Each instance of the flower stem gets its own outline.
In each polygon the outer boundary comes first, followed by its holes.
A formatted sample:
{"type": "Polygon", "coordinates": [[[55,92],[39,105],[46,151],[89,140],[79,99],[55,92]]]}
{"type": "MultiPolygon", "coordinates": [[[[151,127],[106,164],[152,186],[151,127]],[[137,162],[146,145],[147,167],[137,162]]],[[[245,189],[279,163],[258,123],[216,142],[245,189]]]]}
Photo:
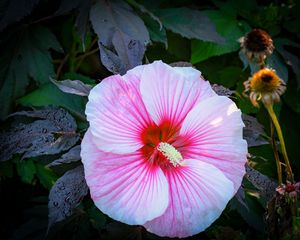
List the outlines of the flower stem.
{"type": "Polygon", "coordinates": [[[276,115],[273,108],[273,104],[265,104],[266,109],[267,109],[270,116],[277,132],[278,137],[280,142],[281,147],[283,156],[285,162],[287,174],[287,178],[292,182],[294,182],[292,169],[291,168],[287,153],[283,136],[281,128],[276,115]]]}
{"type": "Polygon", "coordinates": [[[282,168],[278,153],[277,147],[275,139],[274,130],[274,125],[271,119],[270,123],[271,131],[271,143],[273,148],[275,160],[276,162],[278,178],[278,183],[280,186],[283,182],[282,181],[282,168]]]}

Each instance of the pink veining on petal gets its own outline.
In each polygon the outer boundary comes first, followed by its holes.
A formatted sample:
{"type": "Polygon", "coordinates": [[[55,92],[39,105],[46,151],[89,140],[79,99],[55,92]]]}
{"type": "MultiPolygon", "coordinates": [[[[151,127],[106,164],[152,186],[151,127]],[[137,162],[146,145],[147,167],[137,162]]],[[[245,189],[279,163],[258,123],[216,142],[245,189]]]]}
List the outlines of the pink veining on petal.
{"type": "Polygon", "coordinates": [[[168,205],[169,200],[168,191],[168,184],[162,170],[157,166],[152,165],[145,161],[139,152],[121,155],[102,151],[97,148],[90,130],[88,130],[81,144],[82,149],[81,156],[84,165],[86,181],[89,187],[91,196],[96,205],[102,212],[119,221],[125,222],[128,224],[142,224],[149,220],[159,216],[164,212],[168,205]]]}
{"type": "Polygon", "coordinates": [[[179,237],[185,237],[193,235],[205,229],[217,218],[218,218],[226,206],[228,202],[233,196],[233,183],[225,177],[223,173],[212,165],[192,159],[185,160],[183,167],[165,170],[165,172],[169,185],[170,204],[163,215],[155,219],[144,224],[147,230],[160,236],[179,237]]]}
{"type": "Polygon", "coordinates": [[[160,61],[151,64],[140,66],[129,71],[123,76],[115,76],[105,79],[91,91],[86,111],[90,127],[83,140],[81,155],[85,170],[86,179],[93,199],[97,207],[112,218],[128,224],[144,224],[149,231],[161,236],[178,237],[186,237],[204,230],[220,215],[227,203],[240,186],[245,170],[244,165],[246,160],[247,148],[246,142],[241,138],[243,125],[240,112],[229,98],[217,96],[208,82],[203,80],[199,71],[192,68],[173,68],[160,61]]]}
{"type": "Polygon", "coordinates": [[[87,118],[90,123],[91,131],[95,138],[95,143],[99,149],[110,152],[119,153],[128,153],[133,152],[143,146],[143,144],[140,139],[140,134],[142,130],[152,123],[152,121],[144,106],[139,90],[140,79],[133,77],[124,79],[120,76],[117,75],[104,79],[100,84],[93,88],[89,96],[89,102],[87,103],[86,112],[87,118]]]}
{"type": "Polygon", "coordinates": [[[201,100],[214,95],[215,94],[208,84],[200,77],[201,75],[199,71],[191,68],[186,68],[185,71],[170,67],[170,66],[159,61],[144,66],[141,76],[141,83],[140,88],[143,100],[148,111],[155,123],[159,126],[161,122],[168,120],[175,126],[179,126],[189,111],[201,100]],[[189,72],[189,74],[185,73],[189,72]]]}
{"type": "Polygon", "coordinates": [[[230,180],[234,182],[235,187],[235,191],[237,191],[240,185],[245,172],[244,164],[246,163],[247,147],[246,141],[242,139],[242,130],[244,125],[241,119],[241,113],[230,99],[226,97],[217,97],[210,98],[200,103],[188,114],[183,123],[180,133],[181,137],[177,139],[177,145],[181,145],[180,149],[185,157],[192,158],[212,164],[223,172],[230,180]]]}

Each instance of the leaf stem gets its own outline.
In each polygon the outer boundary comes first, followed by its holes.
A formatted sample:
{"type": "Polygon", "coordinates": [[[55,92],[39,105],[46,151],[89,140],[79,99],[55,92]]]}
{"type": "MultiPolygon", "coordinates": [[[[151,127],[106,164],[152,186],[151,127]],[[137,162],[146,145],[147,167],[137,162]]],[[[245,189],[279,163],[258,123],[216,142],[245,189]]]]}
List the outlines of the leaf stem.
{"type": "Polygon", "coordinates": [[[70,52],[69,65],[69,70],[72,72],[76,71],[75,70],[76,50],[76,45],[75,41],[74,41],[71,48],[70,52]]]}
{"type": "Polygon", "coordinates": [[[69,54],[67,54],[61,62],[57,70],[56,77],[58,80],[60,75],[62,69],[64,65],[67,61],[69,57],[69,54]]]}
{"type": "Polygon", "coordinates": [[[79,68],[84,59],[89,56],[99,51],[99,48],[95,48],[97,49],[94,49],[91,51],[85,53],[85,54],[81,55],[75,59],[78,60],[79,60],[77,65],[76,66],[75,70],[77,71],[79,68]]]}
{"type": "Polygon", "coordinates": [[[273,104],[264,104],[266,108],[267,109],[273,123],[277,132],[278,137],[279,139],[282,152],[286,167],[287,177],[290,181],[294,182],[293,174],[288,157],[284,140],[281,128],[278,120],[273,108],[273,104]]]}
{"type": "Polygon", "coordinates": [[[274,125],[271,119],[270,120],[271,136],[271,144],[273,148],[275,160],[276,162],[278,178],[278,183],[280,186],[283,182],[282,181],[282,170],[281,161],[280,161],[277,147],[275,139],[274,129],[274,125]]]}

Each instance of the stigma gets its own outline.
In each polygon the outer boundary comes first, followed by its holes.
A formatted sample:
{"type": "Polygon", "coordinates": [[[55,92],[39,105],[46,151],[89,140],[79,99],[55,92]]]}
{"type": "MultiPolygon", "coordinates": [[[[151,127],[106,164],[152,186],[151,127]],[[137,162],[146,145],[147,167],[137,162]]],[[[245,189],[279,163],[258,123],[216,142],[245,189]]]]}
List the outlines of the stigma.
{"type": "Polygon", "coordinates": [[[161,142],[157,145],[156,149],[175,167],[176,167],[179,165],[181,165],[181,163],[183,160],[183,158],[180,152],[177,150],[171,145],[165,142],[161,142]]]}

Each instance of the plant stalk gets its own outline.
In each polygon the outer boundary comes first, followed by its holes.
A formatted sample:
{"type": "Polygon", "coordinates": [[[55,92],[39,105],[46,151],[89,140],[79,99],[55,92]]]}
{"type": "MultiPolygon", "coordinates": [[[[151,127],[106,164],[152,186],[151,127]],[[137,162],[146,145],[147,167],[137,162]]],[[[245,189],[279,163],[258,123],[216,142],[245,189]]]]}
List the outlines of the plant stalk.
{"type": "Polygon", "coordinates": [[[284,140],[281,128],[278,120],[273,108],[273,104],[265,104],[266,109],[267,109],[273,123],[277,132],[278,137],[279,139],[282,152],[286,167],[287,177],[291,182],[294,182],[293,174],[288,157],[284,140]]]}
{"type": "Polygon", "coordinates": [[[273,148],[275,160],[277,168],[278,179],[278,183],[280,186],[283,182],[282,181],[282,169],[281,162],[279,158],[279,156],[275,139],[274,129],[274,125],[271,119],[270,120],[271,136],[271,143],[273,148]]]}

